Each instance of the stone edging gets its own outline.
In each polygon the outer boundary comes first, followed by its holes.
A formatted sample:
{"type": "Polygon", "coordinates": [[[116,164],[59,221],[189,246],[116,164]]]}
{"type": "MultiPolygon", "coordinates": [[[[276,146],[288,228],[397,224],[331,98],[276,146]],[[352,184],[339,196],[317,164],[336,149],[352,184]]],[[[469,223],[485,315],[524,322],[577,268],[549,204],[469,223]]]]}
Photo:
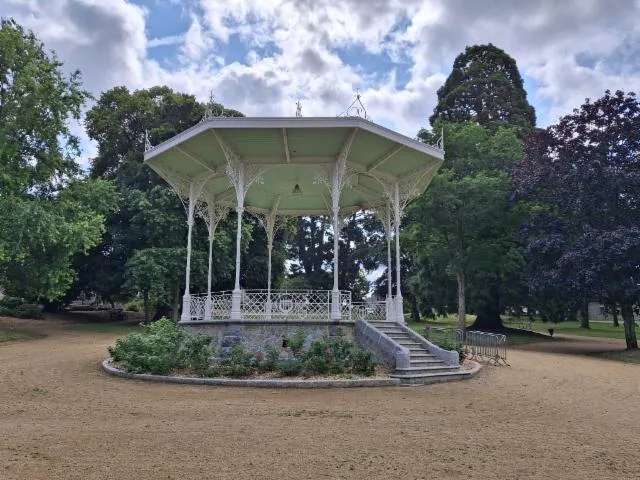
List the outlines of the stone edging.
{"type": "Polygon", "coordinates": [[[460,370],[465,374],[464,379],[468,379],[474,377],[479,373],[483,366],[481,363],[475,361],[469,360],[469,362],[474,363],[473,367],[469,370],[460,370]]]}
{"type": "Polygon", "coordinates": [[[169,383],[203,385],[247,387],[278,388],[332,388],[396,386],[400,385],[400,380],[395,378],[383,379],[358,379],[352,380],[346,379],[324,380],[293,380],[271,379],[239,379],[184,377],[129,373],[110,365],[110,359],[106,359],[101,363],[103,371],[108,374],[122,378],[151,381],[169,383]]]}

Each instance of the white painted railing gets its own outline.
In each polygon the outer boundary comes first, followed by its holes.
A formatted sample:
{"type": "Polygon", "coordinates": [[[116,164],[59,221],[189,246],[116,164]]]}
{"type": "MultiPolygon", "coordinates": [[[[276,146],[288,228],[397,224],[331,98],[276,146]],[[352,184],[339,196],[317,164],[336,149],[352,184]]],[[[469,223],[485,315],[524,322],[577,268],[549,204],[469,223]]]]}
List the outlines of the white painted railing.
{"type": "Polygon", "coordinates": [[[380,301],[376,302],[352,302],[352,312],[351,317],[353,321],[359,320],[372,321],[385,321],[387,318],[387,307],[388,303],[384,301],[380,301]]]}
{"type": "MultiPolygon", "coordinates": [[[[243,321],[286,320],[331,322],[332,290],[295,290],[279,291],[255,290],[243,290],[241,296],[241,317],[243,321]]],[[[191,321],[226,321],[230,320],[233,295],[231,291],[211,293],[211,316],[207,316],[207,294],[191,295],[190,317],[191,321]]],[[[340,304],[341,320],[346,321],[352,320],[352,312],[351,291],[340,291],[340,304]]]]}

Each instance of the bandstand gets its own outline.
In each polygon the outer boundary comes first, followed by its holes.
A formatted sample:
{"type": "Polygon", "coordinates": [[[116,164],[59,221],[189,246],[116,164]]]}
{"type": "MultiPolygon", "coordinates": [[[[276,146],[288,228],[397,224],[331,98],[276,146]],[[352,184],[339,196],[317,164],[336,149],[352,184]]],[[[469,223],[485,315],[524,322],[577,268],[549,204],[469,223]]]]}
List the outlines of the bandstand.
{"type": "Polygon", "coordinates": [[[442,163],[444,154],[441,142],[434,146],[427,145],[359,117],[295,117],[291,118],[219,117],[207,115],[199,124],[156,146],[146,145],[145,163],[168,182],[185,203],[188,228],[185,290],[180,321],[184,326],[311,323],[317,325],[350,325],[360,317],[404,323],[400,268],[396,268],[395,293],[389,278],[387,299],[381,302],[352,303],[350,292],[338,290],[339,231],[345,217],[362,210],[375,212],[386,229],[388,262],[391,266],[394,243],[396,266],[400,264],[399,228],[404,209],[409,201],[423,192],[442,163]],[[333,289],[328,291],[281,291],[271,289],[271,252],[275,233],[282,224],[283,216],[328,216],[333,223],[333,289]],[[266,230],[269,266],[264,290],[244,290],[240,282],[242,217],[247,214],[256,215],[266,230]],[[212,246],[217,224],[233,209],[237,212],[235,283],[233,291],[211,292],[212,246]],[[209,279],[207,293],[190,292],[190,265],[192,228],[198,216],[207,224],[209,236],[209,279]]]}

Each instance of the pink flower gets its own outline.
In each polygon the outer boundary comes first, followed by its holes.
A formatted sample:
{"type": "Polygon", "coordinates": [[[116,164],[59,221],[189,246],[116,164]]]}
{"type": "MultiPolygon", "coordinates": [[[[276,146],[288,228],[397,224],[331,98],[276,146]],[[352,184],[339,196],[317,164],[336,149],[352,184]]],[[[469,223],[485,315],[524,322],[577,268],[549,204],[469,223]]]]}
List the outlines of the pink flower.
{"type": "Polygon", "coordinates": [[[258,353],[256,356],[256,359],[258,362],[262,362],[264,359],[264,355],[262,353],[258,353]]]}

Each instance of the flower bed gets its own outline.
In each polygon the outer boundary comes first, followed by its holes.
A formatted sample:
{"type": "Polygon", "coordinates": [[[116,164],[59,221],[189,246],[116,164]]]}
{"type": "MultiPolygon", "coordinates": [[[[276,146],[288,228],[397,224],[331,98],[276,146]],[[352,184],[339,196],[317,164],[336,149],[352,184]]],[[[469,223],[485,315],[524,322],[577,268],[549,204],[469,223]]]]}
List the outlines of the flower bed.
{"type": "Polygon", "coordinates": [[[164,318],[147,326],[145,333],[133,333],[116,341],[116,345],[109,348],[113,363],[120,370],[135,374],[147,374],[184,377],[219,378],[223,377],[267,379],[293,377],[312,378],[359,378],[377,375],[389,376],[387,370],[376,366],[372,353],[338,335],[315,340],[306,349],[307,337],[302,330],[285,341],[287,351],[281,352],[272,347],[264,352],[248,352],[240,343],[227,352],[214,352],[211,347],[211,336],[187,333],[170,320],[164,318]]]}

